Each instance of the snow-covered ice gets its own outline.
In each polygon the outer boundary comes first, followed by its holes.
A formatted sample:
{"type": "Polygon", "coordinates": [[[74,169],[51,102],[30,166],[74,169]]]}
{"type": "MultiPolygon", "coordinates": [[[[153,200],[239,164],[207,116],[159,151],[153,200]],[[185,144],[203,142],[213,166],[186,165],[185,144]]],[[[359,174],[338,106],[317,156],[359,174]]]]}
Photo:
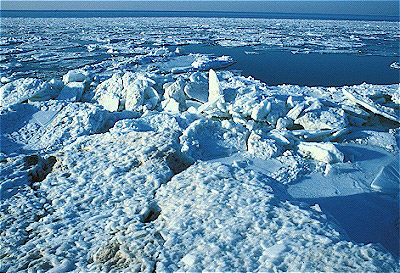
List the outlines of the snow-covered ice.
{"type": "Polygon", "coordinates": [[[345,52],[351,54],[364,50],[368,54],[391,55],[391,44],[398,38],[393,23],[384,22],[207,18],[147,18],[34,19],[28,24],[24,18],[4,18],[5,36],[0,40],[3,48],[0,115],[1,121],[0,248],[0,272],[97,272],[120,271],[172,272],[181,271],[312,272],[399,272],[399,244],[399,84],[385,85],[364,84],[340,87],[272,86],[228,69],[235,59],[225,55],[194,54],[180,49],[180,45],[211,43],[227,46],[253,46],[256,53],[261,48],[291,50],[297,52],[345,52]],[[57,61],[69,69],[51,74],[46,68],[57,61]],[[20,62],[33,64],[22,71],[20,62]],[[48,39],[42,39],[44,29],[48,30],[48,39]],[[376,40],[382,41],[380,48],[375,47],[376,40]]]}
{"type": "Polygon", "coordinates": [[[382,264],[373,264],[369,255],[375,256],[379,252],[370,245],[360,246],[345,241],[345,237],[326,216],[304,204],[291,201],[281,184],[266,176],[256,172],[219,163],[202,162],[191,167],[175,177],[157,191],[156,198],[161,209],[161,213],[157,221],[161,229],[160,234],[164,242],[164,248],[156,267],[162,271],[175,271],[180,270],[193,272],[206,271],[220,272],[233,271],[343,271],[366,271],[393,270],[385,265],[384,256],[379,257],[382,264]]]}
{"type": "Polygon", "coordinates": [[[38,79],[30,78],[26,78],[24,79],[19,79],[8,83],[1,87],[0,88],[1,106],[4,107],[10,106],[14,104],[29,100],[34,101],[46,100],[51,99],[57,96],[60,91],[54,88],[46,82],[38,79]]]}

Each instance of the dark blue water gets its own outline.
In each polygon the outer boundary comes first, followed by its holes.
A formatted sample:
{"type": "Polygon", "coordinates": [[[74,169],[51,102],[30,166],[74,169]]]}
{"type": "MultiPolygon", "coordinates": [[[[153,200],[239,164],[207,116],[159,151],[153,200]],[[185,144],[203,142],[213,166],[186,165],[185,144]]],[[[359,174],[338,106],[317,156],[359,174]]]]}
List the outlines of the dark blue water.
{"type": "Polygon", "coordinates": [[[278,19],[307,19],[330,20],[352,20],[375,21],[399,21],[399,16],[368,15],[328,14],[311,14],[289,13],[248,12],[234,12],[212,11],[131,11],[99,11],[81,10],[77,11],[55,10],[40,10],[36,11],[28,10],[1,10],[0,15],[3,17],[43,18],[80,18],[99,17],[103,18],[122,17],[189,17],[220,18],[255,18],[278,19]]]}
{"type": "Polygon", "coordinates": [[[185,52],[191,52],[212,54],[219,55],[230,55],[237,62],[228,69],[241,70],[243,75],[250,76],[263,81],[269,85],[288,84],[295,84],[305,86],[339,86],[359,84],[364,82],[374,84],[391,84],[400,82],[400,70],[390,68],[390,64],[400,59],[395,57],[371,56],[360,56],[348,54],[321,54],[317,53],[301,54],[293,54],[288,51],[261,51],[256,54],[246,54],[245,51],[253,51],[250,47],[229,48],[217,46],[188,45],[184,47],[185,52]]]}

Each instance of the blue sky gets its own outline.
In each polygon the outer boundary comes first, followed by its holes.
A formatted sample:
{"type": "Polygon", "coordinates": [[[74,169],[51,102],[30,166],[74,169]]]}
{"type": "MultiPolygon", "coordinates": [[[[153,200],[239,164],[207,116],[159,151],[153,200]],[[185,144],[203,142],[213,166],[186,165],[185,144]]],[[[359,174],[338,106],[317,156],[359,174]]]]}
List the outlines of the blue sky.
{"type": "Polygon", "coordinates": [[[1,0],[1,9],[6,10],[82,10],[134,10],[187,11],[212,11],[261,12],[296,13],[343,14],[366,15],[384,15],[399,16],[399,5],[397,1],[384,0],[378,1],[367,0],[361,1],[354,0],[348,1],[341,1],[337,0],[329,1],[322,1],[316,0],[310,1],[292,0],[276,1],[268,0],[270,1],[250,0],[244,1],[212,0],[205,1],[199,0],[177,0],[173,1],[163,0],[131,1],[122,1],[114,0],[100,1],[84,0],[71,2],[62,0],[29,1],[17,0],[7,1],[1,0]]]}

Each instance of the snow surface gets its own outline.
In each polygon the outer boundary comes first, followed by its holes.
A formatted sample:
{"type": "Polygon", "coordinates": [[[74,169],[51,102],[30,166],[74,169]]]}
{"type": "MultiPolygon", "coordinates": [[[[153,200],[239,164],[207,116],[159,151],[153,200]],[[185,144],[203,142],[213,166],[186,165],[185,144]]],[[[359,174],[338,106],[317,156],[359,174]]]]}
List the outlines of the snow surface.
{"type": "Polygon", "coordinates": [[[355,272],[399,272],[399,262],[399,84],[332,87],[272,86],[221,68],[234,62],[229,56],[215,56],[186,53],[163,46],[198,43],[205,39],[228,46],[248,44],[276,45],[279,36],[284,46],[295,49],[313,41],[313,51],[322,52],[342,49],[349,53],[360,47],[375,51],[368,45],[372,36],[383,36],[382,41],[394,39],[393,25],[386,22],[341,22],[333,32],[332,21],[223,19],[197,18],[155,18],[153,22],[143,18],[86,19],[89,24],[100,23],[100,28],[87,28],[85,19],[55,19],[49,26],[49,19],[34,20],[25,27],[35,34],[10,38],[11,28],[19,29],[27,20],[4,18],[8,36],[2,37],[2,44],[21,48],[4,54],[28,63],[31,53],[38,62],[55,62],[58,57],[47,52],[29,52],[43,43],[38,29],[45,25],[63,32],[66,47],[75,47],[70,28],[79,29],[89,44],[86,48],[89,54],[109,52],[114,58],[87,64],[78,53],[59,54],[61,62],[81,58],[80,69],[74,66],[61,77],[38,79],[16,73],[11,60],[2,81],[0,115],[1,121],[0,272],[66,272],[141,271],[164,272],[187,271],[305,272],[316,271],[355,272]],[[165,36],[162,25],[180,26],[186,22],[190,28],[170,28],[165,36]],[[236,30],[237,26],[251,23],[251,27],[236,30]]]}

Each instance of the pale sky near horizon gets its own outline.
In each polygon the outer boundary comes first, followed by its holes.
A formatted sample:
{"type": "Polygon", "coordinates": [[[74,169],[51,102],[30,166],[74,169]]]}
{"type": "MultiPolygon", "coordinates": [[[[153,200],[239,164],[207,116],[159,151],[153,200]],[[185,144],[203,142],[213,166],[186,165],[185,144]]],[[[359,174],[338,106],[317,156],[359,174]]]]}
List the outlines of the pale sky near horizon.
{"type": "Polygon", "coordinates": [[[355,0],[345,1],[336,0],[326,1],[311,0],[306,1],[298,0],[284,0],[278,1],[266,0],[262,1],[258,0],[233,1],[225,0],[210,0],[206,1],[198,0],[177,0],[173,1],[165,0],[130,1],[108,0],[102,0],[98,1],[88,0],[73,1],[73,5],[71,1],[57,0],[31,1],[17,0],[7,1],[1,0],[1,9],[4,10],[142,10],[147,11],[151,10],[156,11],[225,11],[248,12],[256,11],[261,12],[284,13],[307,13],[330,14],[378,15],[399,16],[399,4],[397,1],[385,0],[376,1],[370,0],[359,1],[355,0]]]}

